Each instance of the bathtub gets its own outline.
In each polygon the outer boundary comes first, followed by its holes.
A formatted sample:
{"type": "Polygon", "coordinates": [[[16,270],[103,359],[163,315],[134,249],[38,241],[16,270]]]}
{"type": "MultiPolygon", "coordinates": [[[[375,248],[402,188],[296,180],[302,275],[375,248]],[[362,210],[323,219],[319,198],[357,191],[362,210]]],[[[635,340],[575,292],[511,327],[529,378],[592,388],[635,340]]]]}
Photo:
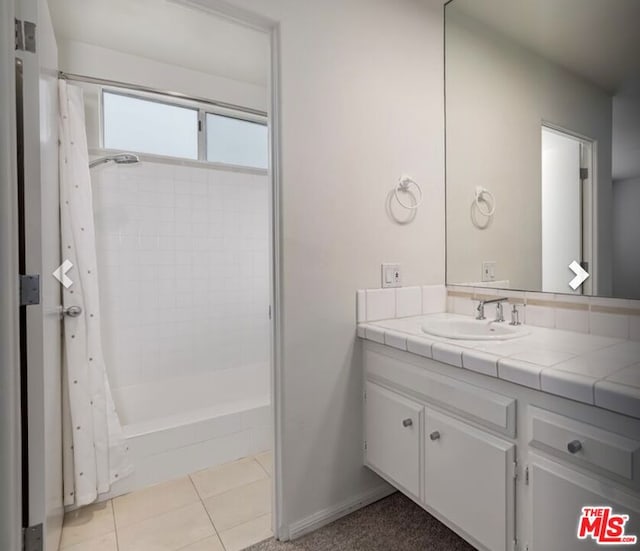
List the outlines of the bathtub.
{"type": "Polygon", "coordinates": [[[176,478],[200,470],[272,449],[272,420],[270,400],[270,371],[268,365],[258,364],[165,380],[111,389],[126,438],[130,456],[136,470],[131,476],[116,483],[109,494],[101,496],[106,499],[154,484],[176,478]]]}

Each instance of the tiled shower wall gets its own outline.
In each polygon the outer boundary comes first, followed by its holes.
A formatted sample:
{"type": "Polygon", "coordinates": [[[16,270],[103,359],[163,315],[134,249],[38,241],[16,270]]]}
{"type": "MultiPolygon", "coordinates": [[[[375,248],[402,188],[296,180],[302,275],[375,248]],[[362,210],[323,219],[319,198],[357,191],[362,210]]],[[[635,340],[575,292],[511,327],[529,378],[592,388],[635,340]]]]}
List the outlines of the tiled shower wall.
{"type": "Polygon", "coordinates": [[[263,364],[268,369],[269,345],[268,307],[269,297],[269,227],[268,212],[269,188],[267,175],[161,163],[143,162],[136,165],[105,165],[92,171],[102,315],[104,351],[112,386],[117,387],[197,374],[209,370],[233,368],[240,365],[263,364]]]}

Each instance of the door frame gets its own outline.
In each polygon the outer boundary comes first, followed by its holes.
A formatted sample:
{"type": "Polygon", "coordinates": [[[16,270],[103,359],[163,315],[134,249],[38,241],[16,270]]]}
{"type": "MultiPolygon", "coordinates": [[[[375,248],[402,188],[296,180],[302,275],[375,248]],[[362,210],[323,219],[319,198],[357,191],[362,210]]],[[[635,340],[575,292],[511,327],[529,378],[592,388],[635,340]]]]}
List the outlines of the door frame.
{"type": "Polygon", "coordinates": [[[284,419],[283,402],[284,398],[283,355],[283,324],[282,315],[283,309],[282,214],[281,99],[280,101],[281,87],[280,23],[258,13],[236,6],[225,0],[170,0],[176,3],[225,18],[268,35],[270,44],[270,60],[268,89],[269,160],[270,158],[269,177],[271,183],[270,206],[270,281],[271,403],[273,427],[272,527],[274,538],[285,542],[291,538],[283,510],[283,447],[284,419]]]}
{"type": "Polygon", "coordinates": [[[586,168],[588,172],[587,179],[581,179],[581,200],[582,204],[581,231],[582,260],[587,262],[589,267],[589,277],[581,287],[582,295],[597,295],[598,268],[597,253],[597,199],[598,195],[597,190],[598,183],[597,174],[597,140],[545,120],[541,120],[541,131],[547,130],[580,142],[580,168],[586,168]]]}
{"type": "Polygon", "coordinates": [[[14,0],[0,0],[0,80],[7,85],[0,87],[0,304],[0,483],[3,490],[0,499],[0,545],[5,549],[12,551],[20,549],[22,542],[21,456],[20,411],[20,361],[19,342],[18,227],[16,122],[14,34],[15,6],[14,0]]]}

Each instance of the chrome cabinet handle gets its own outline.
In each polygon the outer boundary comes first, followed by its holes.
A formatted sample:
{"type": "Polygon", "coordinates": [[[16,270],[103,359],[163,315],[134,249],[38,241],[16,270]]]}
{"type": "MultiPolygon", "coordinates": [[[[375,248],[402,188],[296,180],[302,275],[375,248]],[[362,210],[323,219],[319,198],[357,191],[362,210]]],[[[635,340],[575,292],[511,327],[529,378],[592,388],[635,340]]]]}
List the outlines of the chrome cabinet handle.
{"type": "Polygon", "coordinates": [[[574,454],[582,450],[582,444],[579,440],[575,440],[570,442],[569,442],[567,446],[568,451],[572,454],[574,454]]]}
{"type": "Polygon", "coordinates": [[[439,439],[440,439],[440,435],[439,431],[433,431],[429,436],[430,440],[435,441],[439,439]]]}
{"type": "Polygon", "coordinates": [[[79,317],[82,313],[82,308],[79,306],[71,306],[63,309],[63,313],[67,316],[72,318],[79,317]]]}
{"type": "Polygon", "coordinates": [[[402,425],[405,427],[409,427],[413,425],[413,422],[411,418],[407,418],[402,421],[402,425]]]}

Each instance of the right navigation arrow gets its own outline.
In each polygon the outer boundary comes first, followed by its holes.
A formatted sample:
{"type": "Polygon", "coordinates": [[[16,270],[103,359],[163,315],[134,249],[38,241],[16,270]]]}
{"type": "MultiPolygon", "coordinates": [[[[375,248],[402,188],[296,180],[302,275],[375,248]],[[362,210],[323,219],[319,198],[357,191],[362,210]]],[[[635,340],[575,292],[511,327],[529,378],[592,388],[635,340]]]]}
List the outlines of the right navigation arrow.
{"type": "Polygon", "coordinates": [[[587,271],[585,271],[582,267],[577,261],[573,261],[568,267],[574,272],[575,276],[570,282],[569,284],[572,289],[575,290],[583,284],[590,275],[587,271]]]}

